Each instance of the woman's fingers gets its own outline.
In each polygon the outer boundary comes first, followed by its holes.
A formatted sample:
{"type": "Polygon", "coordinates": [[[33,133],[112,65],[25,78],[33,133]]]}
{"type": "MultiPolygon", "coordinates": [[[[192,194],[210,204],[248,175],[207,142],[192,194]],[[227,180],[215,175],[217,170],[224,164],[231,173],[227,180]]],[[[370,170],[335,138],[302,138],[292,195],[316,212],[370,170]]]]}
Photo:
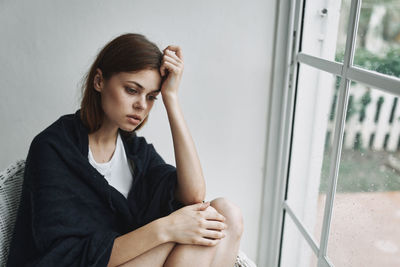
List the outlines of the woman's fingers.
{"type": "Polygon", "coordinates": [[[164,76],[165,74],[165,67],[163,66],[161,66],[160,69],[161,76],[164,76]]]}
{"type": "MultiPolygon", "coordinates": [[[[209,201],[202,204],[207,204],[207,207],[204,207],[204,210],[201,210],[202,217],[207,220],[212,220],[224,222],[226,219],[223,215],[218,212],[214,207],[210,206],[210,202],[209,201]]],[[[197,203],[200,204],[202,203],[197,203]]]]}
{"type": "Polygon", "coordinates": [[[179,57],[178,60],[180,61],[178,61],[171,56],[167,55],[164,55],[163,57],[161,69],[160,70],[163,77],[164,75],[163,70],[162,70],[163,68],[165,73],[165,69],[168,69],[169,71],[179,75],[183,70],[183,63],[181,63],[179,57]]]}
{"type": "Polygon", "coordinates": [[[220,239],[211,239],[202,237],[202,238],[197,239],[195,243],[197,245],[210,246],[214,246],[218,244],[222,240],[220,239]]]}
{"type": "Polygon", "coordinates": [[[210,204],[209,200],[208,202],[200,203],[203,204],[199,207],[201,207],[200,210],[202,210],[202,211],[207,209],[210,205],[210,204]]]}
{"type": "Polygon", "coordinates": [[[164,55],[162,56],[166,57],[167,57],[167,56],[171,58],[175,61],[180,64],[183,64],[183,62],[175,53],[170,50],[165,50],[164,55]]]}
{"type": "Polygon", "coordinates": [[[221,239],[225,237],[225,233],[220,231],[210,230],[205,229],[205,230],[202,231],[202,234],[204,238],[221,239]]]}
{"type": "Polygon", "coordinates": [[[164,65],[167,70],[174,73],[178,74],[180,73],[180,69],[176,66],[169,62],[164,62],[164,65]]]}
{"type": "MultiPolygon", "coordinates": [[[[200,203],[192,204],[191,207],[191,209],[198,211],[202,211],[208,208],[210,204],[209,200],[208,202],[200,203]]],[[[190,207],[190,206],[186,206],[189,207],[190,207]]]]}
{"type": "Polygon", "coordinates": [[[224,222],[216,221],[206,220],[205,224],[204,224],[206,229],[217,230],[222,230],[227,229],[227,224],[223,223],[224,222]]]}
{"type": "Polygon", "coordinates": [[[227,219],[223,216],[223,215],[219,213],[215,210],[206,210],[205,212],[205,216],[204,218],[208,220],[215,220],[223,222],[227,219]]]}
{"type": "Polygon", "coordinates": [[[170,50],[175,52],[178,58],[182,60],[183,62],[183,57],[181,48],[178,46],[174,45],[170,45],[164,49],[163,52],[167,51],[165,50],[170,50]]]}
{"type": "Polygon", "coordinates": [[[174,65],[178,67],[181,67],[181,63],[179,62],[178,62],[171,57],[167,55],[164,55],[163,60],[163,62],[169,62],[174,65]]]}

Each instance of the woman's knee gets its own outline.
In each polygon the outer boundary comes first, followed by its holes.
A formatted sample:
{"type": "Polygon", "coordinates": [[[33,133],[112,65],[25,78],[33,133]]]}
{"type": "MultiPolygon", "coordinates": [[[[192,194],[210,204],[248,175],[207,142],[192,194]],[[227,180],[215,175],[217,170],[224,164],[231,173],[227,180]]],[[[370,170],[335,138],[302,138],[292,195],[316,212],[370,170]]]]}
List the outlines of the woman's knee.
{"type": "Polygon", "coordinates": [[[226,222],[225,222],[228,226],[227,230],[229,231],[238,238],[240,238],[242,234],[244,229],[244,225],[243,220],[241,209],[235,204],[229,200],[223,197],[220,197],[215,199],[210,202],[210,206],[214,208],[226,218],[226,222]]]}

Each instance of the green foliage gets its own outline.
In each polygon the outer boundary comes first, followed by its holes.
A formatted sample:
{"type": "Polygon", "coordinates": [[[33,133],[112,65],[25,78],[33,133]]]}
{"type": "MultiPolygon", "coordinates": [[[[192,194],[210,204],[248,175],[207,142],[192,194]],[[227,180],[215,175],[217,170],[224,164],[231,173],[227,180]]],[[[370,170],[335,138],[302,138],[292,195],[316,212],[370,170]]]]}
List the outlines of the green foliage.
{"type": "Polygon", "coordinates": [[[354,64],[361,67],[381,73],[397,77],[400,77],[400,48],[392,48],[386,53],[384,57],[380,57],[376,55],[365,49],[358,48],[356,52],[354,60],[354,64]]]}
{"type": "Polygon", "coordinates": [[[356,112],[357,114],[357,110],[354,104],[354,97],[355,96],[351,95],[349,97],[346,116],[346,121],[348,121],[356,112]]]}
{"type": "MultiPolygon", "coordinates": [[[[370,70],[389,75],[397,77],[400,77],[400,47],[391,47],[383,57],[377,55],[363,48],[357,47],[354,58],[354,65],[370,70]]],[[[338,51],[335,56],[335,60],[338,62],[343,62],[344,56],[344,51],[338,51]]]]}
{"type": "Polygon", "coordinates": [[[348,121],[352,116],[356,114],[360,114],[359,119],[360,122],[364,121],[366,113],[366,109],[367,107],[371,102],[371,95],[370,90],[367,90],[358,102],[354,102],[354,96],[352,95],[349,96],[346,117],[346,121],[348,121]]]}
{"type": "MultiPolygon", "coordinates": [[[[400,191],[400,174],[392,168],[387,166],[387,156],[388,152],[384,151],[365,150],[343,149],[341,154],[341,158],[337,184],[337,192],[370,192],[375,191],[379,192],[390,191],[400,191]]],[[[331,150],[325,150],[321,176],[320,192],[327,192],[329,183],[329,172],[331,157],[331,150]]],[[[398,157],[397,153],[391,153],[393,156],[398,157]]]]}
{"type": "MultiPolygon", "coordinates": [[[[380,57],[363,48],[358,48],[355,53],[354,60],[354,65],[358,66],[362,68],[370,70],[397,77],[400,77],[400,47],[396,48],[392,47],[385,55],[384,57],[380,57]]],[[[371,95],[369,89],[362,97],[358,103],[353,100],[351,95],[349,98],[348,106],[347,108],[346,121],[355,114],[360,113],[360,122],[364,121],[366,108],[371,101],[371,95]]],[[[343,62],[344,56],[344,51],[338,51],[335,56],[335,61],[339,62],[343,62]]],[[[340,86],[341,77],[336,76],[336,81],[335,86],[336,88],[335,97],[338,93],[338,89],[340,86]]],[[[332,120],[334,116],[334,109],[332,106],[331,110],[330,119],[332,120]]],[[[350,85],[354,85],[356,82],[352,81],[350,85]]],[[[378,102],[383,102],[383,99],[380,98],[378,102]]],[[[378,103],[379,107],[382,103],[378,103]]],[[[334,101],[336,102],[336,97],[334,101]]]]}
{"type": "Polygon", "coordinates": [[[367,105],[371,102],[371,95],[370,90],[369,90],[365,92],[360,101],[361,106],[360,111],[360,117],[359,121],[362,122],[364,121],[365,117],[366,109],[367,105]]]}

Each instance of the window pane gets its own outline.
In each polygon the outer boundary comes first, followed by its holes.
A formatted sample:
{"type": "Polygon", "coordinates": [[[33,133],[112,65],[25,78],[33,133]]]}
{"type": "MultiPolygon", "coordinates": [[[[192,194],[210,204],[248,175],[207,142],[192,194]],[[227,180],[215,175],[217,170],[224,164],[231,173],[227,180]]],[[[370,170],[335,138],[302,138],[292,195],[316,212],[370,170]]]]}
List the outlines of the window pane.
{"type": "Polygon", "coordinates": [[[335,266],[400,266],[400,177],[399,173],[400,169],[399,139],[400,133],[400,109],[397,96],[357,83],[352,83],[349,94],[353,102],[353,111],[348,116],[345,127],[345,133],[334,205],[328,247],[328,255],[335,266]]]}
{"type": "Polygon", "coordinates": [[[290,163],[289,170],[288,191],[287,200],[288,204],[313,238],[319,244],[322,225],[326,193],[328,189],[329,159],[326,159],[331,152],[333,135],[334,121],[336,110],[336,102],[339,84],[339,80],[333,75],[302,64],[299,72],[298,85],[296,93],[296,110],[294,116],[294,124],[290,163]]]}
{"type": "Polygon", "coordinates": [[[345,46],[350,8],[350,0],[333,1],[305,0],[305,9],[303,25],[303,31],[301,47],[301,52],[303,52],[318,57],[334,61],[343,62],[343,55],[345,46]]]}
{"type": "Polygon", "coordinates": [[[280,262],[280,267],[294,267],[292,266],[301,267],[317,267],[317,258],[305,239],[297,228],[288,214],[286,214],[285,219],[283,240],[282,247],[282,252],[280,262]]]}
{"type": "Polygon", "coordinates": [[[359,23],[357,35],[356,48],[354,61],[354,65],[371,70],[396,77],[400,77],[400,2],[397,0],[363,0],[362,3],[359,23]]]}

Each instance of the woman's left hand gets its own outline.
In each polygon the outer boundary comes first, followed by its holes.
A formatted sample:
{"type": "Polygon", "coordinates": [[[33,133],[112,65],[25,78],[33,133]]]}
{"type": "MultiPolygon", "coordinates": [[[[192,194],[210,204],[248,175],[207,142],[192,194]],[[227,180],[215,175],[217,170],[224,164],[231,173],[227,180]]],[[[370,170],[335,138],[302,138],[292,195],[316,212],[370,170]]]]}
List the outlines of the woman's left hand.
{"type": "Polygon", "coordinates": [[[161,74],[165,80],[161,86],[161,93],[164,100],[167,97],[177,97],[178,90],[183,73],[184,66],[182,52],[179,46],[170,45],[163,50],[163,56],[162,63],[160,69],[161,74]],[[163,76],[168,75],[165,77],[163,76]]]}

